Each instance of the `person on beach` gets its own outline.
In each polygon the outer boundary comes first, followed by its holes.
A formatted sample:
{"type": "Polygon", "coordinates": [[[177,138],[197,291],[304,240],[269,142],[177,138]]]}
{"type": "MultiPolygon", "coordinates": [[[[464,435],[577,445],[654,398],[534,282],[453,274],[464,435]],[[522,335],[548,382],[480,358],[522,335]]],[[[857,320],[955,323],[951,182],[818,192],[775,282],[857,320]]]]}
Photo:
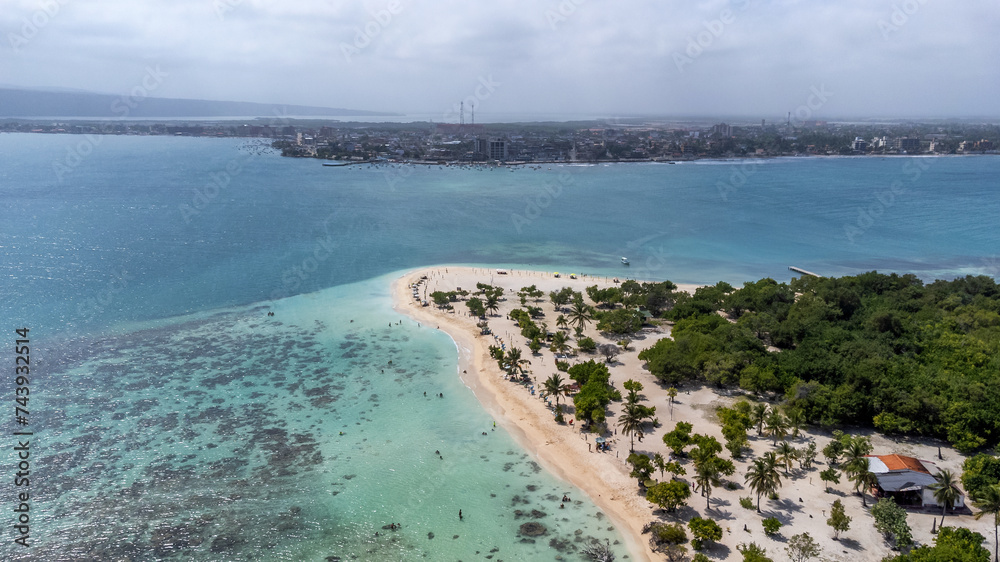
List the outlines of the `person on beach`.
{"type": "Polygon", "coordinates": [[[462,520],[463,518],[462,510],[460,508],[459,513],[459,519],[462,520]]]}

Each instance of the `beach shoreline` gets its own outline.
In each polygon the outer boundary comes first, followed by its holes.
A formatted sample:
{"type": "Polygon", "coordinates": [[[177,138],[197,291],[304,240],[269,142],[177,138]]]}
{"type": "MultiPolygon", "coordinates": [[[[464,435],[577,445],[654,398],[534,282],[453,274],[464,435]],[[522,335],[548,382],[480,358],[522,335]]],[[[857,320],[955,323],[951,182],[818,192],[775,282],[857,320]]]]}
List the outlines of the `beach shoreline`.
{"type": "MultiPolygon", "coordinates": [[[[642,526],[654,519],[651,507],[642,506],[644,499],[638,496],[634,480],[627,476],[624,460],[611,454],[589,453],[587,445],[593,440],[581,437],[578,430],[556,424],[542,402],[526,393],[523,387],[504,380],[502,372],[487,352],[493,338],[477,335],[476,320],[460,312],[446,313],[432,306],[424,307],[412,297],[409,286],[425,274],[429,279],[446,275],[460,283],[474,276],[488,275],[488,270],[464,267],[431,267],[411,271],[394,280],[392,288],[393,308],[424,326],[440,330],[449,335],[456,345],[458,353],[458,374],[466,386],[470,388],[482,405],[513,438],[523,448],[549,472],[581,489],[611,520],[623,537],[631,559],[650,562],[657,559],[641,532],[642,526]]],[[[526,285],[536,282],[548,275],[542,272],[510,270],[508,279],[523,277],[526,285]]],[[[586,282],[593,285],[596,279],[581,277],[575,280],[565,279],[563,284],[582,291],[586,282]]],[[[474,282],[466,286],[476,287],[474,282]]]]}
{"type": "MultiPolygon", "coordinates": [[[[736,547],[751,542],[762,546],[777,560],[785,555],[783,543],[793,535],[808,533],[822,547],[824,559],[841,562],[880,558],[893,552],[874,527],[869,511],[875,499],[864,502],[846,479],[829,486],[820,480],[819,471],[828,464],[817,458],[812,468],[785,469],[779,498],[764,501],[760,511],[741,507],[741,501],[752,494],[743,481],[751,460],[775,448],[771,438],[748,431],[748,454],[736,461],[736,473],[712,491],[710,500],[695,492],[677,512],[665,513],[646,501],[625,462],[631,441],[615,429],[621,405],[613,402],[608,408],[606,437],[612,450],[598,454],[593,446],[595,436],[569,424],[556,424],[553,413],[536,394],[508,379],[489,353],[489,345],[517,346],[530,362],[529,373],[537,387],[556,370],[551,352],[546,349],[533,355],[508,312],[521,306],[516,291],[532,284],[546,295],[531,304],[543,309],[540,321],[555,329],[556,308],[548,301],[548,293],[567,287],[584,294],[587,286],[609,287],[621,282],[617,279],[579,275],[574,278],[541,271],[503,270],[463,266],[431,266],[407,271],[392,280],[393,309],[425,327],[446,332],[455,343],[458,354],[458,375],[485,409],[546,470],[583,491],[610,519],[623,538],[631,560],[663,560],[642,531],[649,522],[685,525],[694,516],[711,518],[721,525],[724,536],[704,551],[713,561],[739,557],[736,547]],[[499,310],[487,318],[492,335],[481,335],[477,322],[461,299],[453,303],[452,311],[435,307],[430,296],[435,291],[476,291],[477,282],[505,288],[499,310]],[[833,500],[841,500],[852,521],[850,530],[837,539],[826,522],[833,500]],[[777,517],[783,525],[778,537],[765,533],[760,522],[765,517],[777,517]],[[416,297],[410,285],[421,281],[416,297]]],[[[620,354],[610,365],[610,384],[619,389],[629,378],[643,384],[643,400],[655,407],[658,424],[644,429],[645,434],[634,443],[635,453],[669,455],[662,438],[679,420],[693,424],[694,432],[725,441],[714,410],[742,399],[761,401],[736,390],[710,388],[702,384],[681,384],[676,398],[645,369],[637,352],[670,335],[670,323],[653,323],[632,336],[631,349],[620,354]]],[[[936,440],[892,438],[858,427],[848,432],[869,437],[876,454],[905,454],[959,474],[965,456],[936,440]]],[[[934,544],[933,526],[941,510],[908,511],[908,520],[917,544],[934,544]]],[[[799,450],[812,442],[820,452],[833,438],[832,432],[810,427],[788,441],[799,450]]],[[[994,531],[985,519],[976,522],[970,513],[948,515],[949,524],[969,528],[987,537],[994,531]]],[[[589,325],[585,333],[599,342],[615,343],[589,325]]],[[[601,355],[582,353],[570,361],[605,361],[601,355]]],[[[688,473],[679,478],[692,484],[689,460],[680,458],[688,473]]],[[[566,418],[574,418],[571,398],[562,401],[568,405],[566,418]]],[[[680,285],[677,289],[693,293],[697,285],[680,285]]],[[[671,476],[655,473],[657,481],[671,476]]]]}

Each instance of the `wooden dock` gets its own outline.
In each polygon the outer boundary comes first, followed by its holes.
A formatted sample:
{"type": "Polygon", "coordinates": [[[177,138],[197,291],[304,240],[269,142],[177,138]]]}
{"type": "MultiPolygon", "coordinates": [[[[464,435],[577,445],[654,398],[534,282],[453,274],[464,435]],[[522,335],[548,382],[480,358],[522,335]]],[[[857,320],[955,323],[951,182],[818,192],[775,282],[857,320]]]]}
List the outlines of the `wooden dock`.
{"type": "Polygon", "coordinates": [[[805,275],[811,276],[819,278],[823,276],[819,276],[821,275],[793,266],[789,266],[789,270],[805,275]]]}

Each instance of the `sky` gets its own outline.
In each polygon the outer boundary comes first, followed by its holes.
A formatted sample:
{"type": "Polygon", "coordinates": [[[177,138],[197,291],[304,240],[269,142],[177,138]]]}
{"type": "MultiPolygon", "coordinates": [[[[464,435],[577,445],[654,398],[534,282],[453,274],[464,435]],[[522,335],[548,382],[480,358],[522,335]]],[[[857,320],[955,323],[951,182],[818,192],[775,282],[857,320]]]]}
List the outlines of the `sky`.
{"type": "Polygon", "coordinates": [[[459,101],[476,108],[477,123],[503,113],[546,114],[729,116],[811,119],[902,117],[1000,117],[1000,4],[995,0],[673,0],[644,1],[576,0],[519,0],[486,2],[447,0],[0,0],[0,85],[28,88],[63,88],[126,95],[262,102],[439,115],[437,120],[457,122],[459,101]]]}

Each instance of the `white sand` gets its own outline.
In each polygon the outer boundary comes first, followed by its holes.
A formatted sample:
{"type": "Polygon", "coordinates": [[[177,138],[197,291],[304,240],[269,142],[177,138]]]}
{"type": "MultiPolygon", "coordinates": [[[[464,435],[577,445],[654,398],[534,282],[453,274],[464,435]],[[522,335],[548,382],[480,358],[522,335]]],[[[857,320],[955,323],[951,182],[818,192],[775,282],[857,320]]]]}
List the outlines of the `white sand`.
{"type": "MultiPolygon", "coordinates": [[[[671,515],[656,510],[640,493],[623,459],[629,455],[629,439],[615,435],[610,453],[588,452],[595,436],[572,426],[556,424],[539,396],[531,396],[523,386],[503,380],[503,373],[487,352],[494,336],[481,336],[464,302],[456,302],[454,312],[419,306],[408,287],[426,274],[426,294],[460,288],[474,292],[477,281],[508,289],[498,315],[489,317],[490,329],[508,345],[520,346],[524,358],[531,360],[530,372],[537,387],[556,370],[553,354],[546,349],[533,357],[519,330],[505,314],[521,305],[516,293],[521,287],[533,285],[546,293],[542,301],[527,304],[542,307],[549,330],[555,330],[556,313],[547,294],[566,286],[584,294],[587,285],[612,286],[609,278],[555,278],[551,273],[513,270],[502,276],[492,269],[457,267],[436,267],[411,271],[393,284],[394,308],[419,322],[445,331],[457,342],[460,352],[459,363],[463,379],[488,411],[498,419],[517,441],[550,471],[583,490],[611,518],[626,539],[633,560],[662,560],[663,556],[653,552],[641,530],[649,521],[684,522],[697,515],[714,519],[725,529],[723,539],[702,552],[714,560],[740,559],[736,545],[756,541],[775,560],[786,559],[785,542],[794,535],[807,532],[822,546],[822,559],[843,561],[878,560],[891,552],[873,526],[873,520],[845,477],[826,494],[818,473],[827,467],[821,452],[831,437],[815,431],[789,441],[797,448],[804,448],[809,439],[815,441],[820,453],[810,472],[793,468],[783,481],[778,501],[761,500],[762,514],[740,507],[739,498],[754,495],[742,485],[746,468],[754,457],[772,449],[772,440],[749,431],[752,454],[746,455],[729,481],[738,485],[738,490],[714,489],[710,511],[704,497],[694,494],[686,507],[671,515]],[[853,522],[838,542],[826,522],[833,500],[840,498],[853,522]],[[776,539],[765,536],[760,519],[774,515],[785,524],[776,539]]],[[[682,386],[671,412],[666,391],[642,366],[637,353],[669,334],[669,325],[637,335],[631,348],[611,365],[611,382],[619,389],[630,378],[642,382],[647,405],[655,405],[661,425],[635,444],[636,452],[668,454],[661,437],[679,420],[694,424],[694,432],[711,435],[724,442],[714,415],[715,406],[733,403],[739,396],[695,385],[682,386]]],[[[937,460],[937,443],[908,441],[898,442],[873,434],[874,454],[903,454],[935,462],[939,468],[949,468],[961,475],[963,456],[942,446],[944,461],[937,460]]],[[[971,515],[948,515],[946,524],[970,528],[987,538],[985,545],[992,550],[993,521],[988,517],[976,522],[971,515]]],[[[908,520],[918,544],[932,543],[930,528],[935,514],[910,512],[908,520]]],[[[611,403],[607,425],[613,432],[622,403],[611,403]]],[[[590,325],[585,333],[600,343],[613,343],[590,325]]],[[[603,356],[582,354],[571,361],[602,360],[603,356]]],[[[685,461],[689,483],[693,469],[689,461],[685,461]]],[[[567,418],[573,417],[571,400],[567,418]]],[[[691,292],[695,286],[681,286],[691,292]]]]}

